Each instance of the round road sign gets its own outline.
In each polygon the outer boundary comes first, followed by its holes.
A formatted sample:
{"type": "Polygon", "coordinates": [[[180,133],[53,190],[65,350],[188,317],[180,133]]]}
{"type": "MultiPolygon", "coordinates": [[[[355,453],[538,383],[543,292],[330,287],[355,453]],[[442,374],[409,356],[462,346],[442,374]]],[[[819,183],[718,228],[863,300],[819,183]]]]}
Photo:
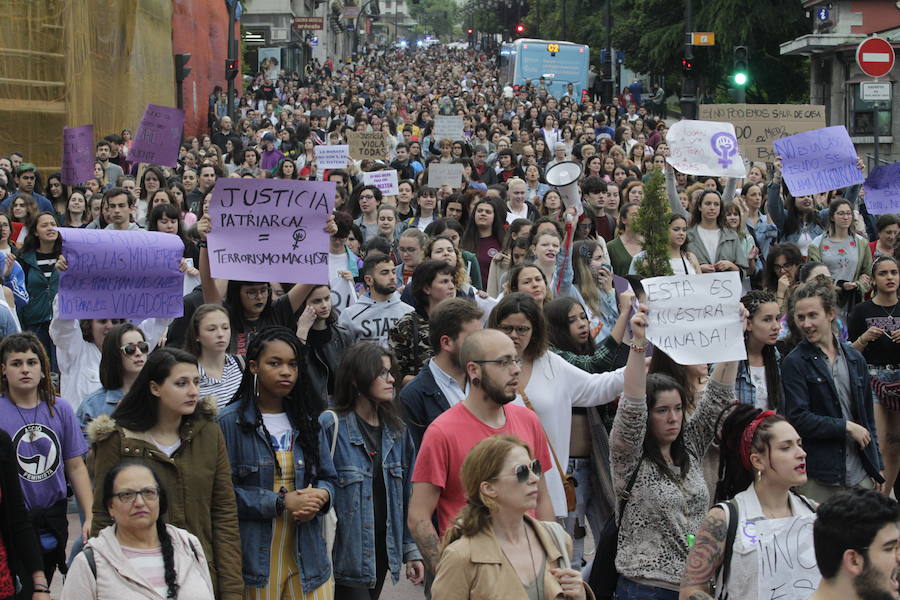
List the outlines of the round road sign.
{"type": "Polygon", "coordinates": [[[890,72],[894,65],[895,55],[893,48],[889,42],[881,38],[875,37],[870,37],[859,44],[856,54],[857,63],[863,72],[870,77],[881,77],[890,72]]]}

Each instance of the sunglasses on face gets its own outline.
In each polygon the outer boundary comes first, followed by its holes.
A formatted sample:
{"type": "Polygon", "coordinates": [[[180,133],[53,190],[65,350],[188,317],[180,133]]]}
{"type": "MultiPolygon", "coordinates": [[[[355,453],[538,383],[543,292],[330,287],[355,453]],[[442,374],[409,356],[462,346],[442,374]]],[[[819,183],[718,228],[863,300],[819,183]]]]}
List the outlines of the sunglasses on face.
{"type": "Polygon", "coordinates": [[[532,473],[539,478],[542,476],[542,467],[539,460],[535,459],[528,465],[521,464],[516,465],[514,473],[518,483],[523,484],[528,481],[532,473]]]}
{"type": "Polygon", "coordinates": [[[125,356],[132,356],[138,351],[146,355],[149,350],[149,344],[146,342],[140,342],[136,344],[134,343],[129,343],[124,345],[119,348],[125,356]]]}

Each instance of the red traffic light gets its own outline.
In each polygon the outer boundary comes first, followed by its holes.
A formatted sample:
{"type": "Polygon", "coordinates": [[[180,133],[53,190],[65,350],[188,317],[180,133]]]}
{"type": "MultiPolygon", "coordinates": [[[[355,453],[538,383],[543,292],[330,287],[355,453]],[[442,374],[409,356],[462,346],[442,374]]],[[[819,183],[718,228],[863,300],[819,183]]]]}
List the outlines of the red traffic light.
{"type": "Polygon", "coordinates": [[[470,35],[474,33],[474,30],[472,28],[468,28],[466,33],[470,35]]]}
{"type": "Polygon", "coordinates": [[[238,60],[234,59],[226,59],[225,66],[225,72],[226,80],[231,80],[235,78],[239,73],[239,69],[238,60]]]}
{"type": "Polygon", "coordinates": [[[516,33],[523,33],[525,29],[525,27],[524,25],[520,23],[521,24],[517,24],[515,29],[516,31],[516,33]]]}
{"type": "Polygon", "coordinates": [[[692,59],[684,58],[683,58],[681,62],[683,71],[691,71],[693,68],[693,63],[692,59]]]}

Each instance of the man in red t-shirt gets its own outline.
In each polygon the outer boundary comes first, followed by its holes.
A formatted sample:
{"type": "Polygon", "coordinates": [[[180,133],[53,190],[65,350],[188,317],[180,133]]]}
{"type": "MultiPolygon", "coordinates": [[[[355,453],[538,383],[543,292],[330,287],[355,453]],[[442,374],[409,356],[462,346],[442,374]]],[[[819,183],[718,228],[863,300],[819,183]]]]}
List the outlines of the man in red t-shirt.
{"type": "MultiPolygon", "coordinates": [[[[416,461],[412,477],[413,486],[408,515],[409,528],[429,571],[433,574],[440,557],[440,537],[467,501],[459,475],[463,461],[468,453],[480,440],[493,435],[508,434],[517,436],[528,444],[545,472],[551,467],[551,459],[542,425],[533,411],[509,403],[515,399],[520,368],[515,348],[510,338],[497,330],[488,329],[472,333],[467,337],[461,352],[461,362],[465,367],[470,390],[465,399],[439,416],[426,430],[416,461]],[[431,518],[436,511],[439,531],[435,530],[431,518]]],[[[553,520],[553,512],[545,480],[541,478],[536,513],[540,519],[553,520]]]]}

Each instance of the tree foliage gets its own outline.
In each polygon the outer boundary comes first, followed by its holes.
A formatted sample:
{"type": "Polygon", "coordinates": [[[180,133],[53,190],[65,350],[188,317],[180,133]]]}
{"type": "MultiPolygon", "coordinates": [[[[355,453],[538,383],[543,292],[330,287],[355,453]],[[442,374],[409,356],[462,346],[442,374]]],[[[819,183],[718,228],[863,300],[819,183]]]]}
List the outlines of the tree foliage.
{"type": "Polygon", "coordinates": [[[448,36],[459,33],[461,18],[461,9],[454,0],[421,0],[417,4],[408,3],[410,15],[418,24],[416,29],[420,33],[428,33],[438,36],[448,36]]]}
{"type": "Polygon", "coordinates": [[[635,222],[635,231],[642,236],[645,258],[637,267],[637,272],[642,278],[669,275],[673,274],[669,257],[669,216],[671,212],[665,190],[664,177],[661,171],[654,170],[645,186],[645,194],[638,210],[635,222]]]}
{"type": "MultiPolygon", "coordinates": [[[[715,32],[717,45],[710,47],[694,47],[694,69],[700,86],[711,96],[727,99],[732,62],[732,47],[743,44],[750,48],[750,80],[747,90],[747,102],[756,103],[798,102],[808,100],[809,59],[780,55],[780,44],[809,32],[810,24],[800,3],[781,0],[693,0],[693,30],[715,32]]],[[[684,36],[684,0],[605,0],[598,5],[581,0],[566,0],[568,41],[591,45],[593,62],[599,63],[599,50],[607,46],[606,1],[612,2],[613,31],[612,36],[613,47],[625,51],[625,65],[634,72],[665,78],[665,89],[671,92],[680,87],[684,36]]],[[[546,39],[562,39],[563,0],[532,0],[526,21],[531,36],[546,39]]]]}

